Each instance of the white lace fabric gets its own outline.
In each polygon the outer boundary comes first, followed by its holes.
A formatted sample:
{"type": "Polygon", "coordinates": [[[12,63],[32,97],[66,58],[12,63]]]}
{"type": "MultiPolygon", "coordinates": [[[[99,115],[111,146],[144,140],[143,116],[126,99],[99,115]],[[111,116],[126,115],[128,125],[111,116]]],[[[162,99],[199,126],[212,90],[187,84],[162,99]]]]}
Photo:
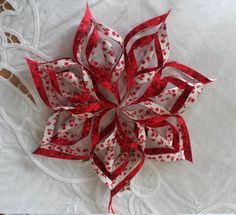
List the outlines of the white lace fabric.
{"type": "MultiPolygon", "coordinates": [[[[236,127],[235,112],[236,101],[235,96],[236,86],[234,82],[236,75],[236,32],[235,28],[236,6],[234,0],[186,0],[168,1],[160,0],[156,1],[146,0],[91,0],[89,3],[95,17],[107,25],[115,29],[123,35],[131,28],[145,20],[164,13],[170,8],[174,9],[168,19],[168,29],[173,58],[196,69],[205,75],[217,79],[215,83],[208,86],[199,101],[185,116],[189,129],[193,155],[193,164],[186,161],[163,163],[152,161],[147,161],[128,187],[114,198],[113,205],[116,212],[123,214],[138,214],[161,213],[167,214],[180,213],[236,213],[236,156],[235,131],[236,127]]],[[[93,171],[88,162],[72,161],[36,156],[31,153],[38,145],[42,137],[44,128],[49,112],[41,100],[35,89],[29,70],[26,65],[24,58],[28,57],[42,62],[62,57],[71,57],[73,39],[78,25],[83,15],[86,2],[82,0],[78,1],[69,0],[65,1],[54,0],[50,1],[42,0],[1,0],[0,5],[0,72],[0,128],[0,212],[7,213],[106,213],[109,196],[108,191],[93,171]]]]}

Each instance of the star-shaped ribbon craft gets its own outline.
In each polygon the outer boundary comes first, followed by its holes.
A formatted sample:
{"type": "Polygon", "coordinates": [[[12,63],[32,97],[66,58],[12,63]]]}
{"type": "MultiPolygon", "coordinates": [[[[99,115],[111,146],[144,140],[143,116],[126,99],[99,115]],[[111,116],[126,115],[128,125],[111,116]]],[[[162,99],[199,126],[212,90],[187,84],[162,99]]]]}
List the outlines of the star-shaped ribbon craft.
{"type": "Polygon", "coordinates": [[[73,58],[58,59],[51,62],[40,63],[27,59],[36,87],[44,103],[53,110],[49,117],[41,144],[34,154],[64,159],[89,160],[96,173],[111,191],[111,198],[125,186],[133,178],[143,165],[145,158],[161,161],[192,160],[188,130],[184,121],[180,114],[184,112],[197,98],[202,91],[203,86],[212,81],[191,68],[174,61],[167,61],[169,55],[170,45],[168,39],[165,21],[170,11],[160,16],[151,19],[139,25],[130,31],[123,41],[118,33],[95,20],[92,16],[89,7],[87,6],[84,16],[78,28],[73,45],[73,58]]]}

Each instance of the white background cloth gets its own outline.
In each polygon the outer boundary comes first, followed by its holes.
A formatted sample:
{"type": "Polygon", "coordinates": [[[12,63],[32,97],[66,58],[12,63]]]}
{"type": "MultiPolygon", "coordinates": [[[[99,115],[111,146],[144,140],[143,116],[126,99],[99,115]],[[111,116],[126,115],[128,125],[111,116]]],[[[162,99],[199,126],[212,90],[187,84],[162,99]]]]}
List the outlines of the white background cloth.
{"type": "MultiPolygon", "coordinates": [[[[194,164],[184,161],[168,163],[161,163],[153,161],[147,161],[141,171],[131,183],[131,190],[126,190],[114,198],[113,205],[117,213],[135,213],[139,214],[158,213],[172,214],[177,213],[222,212],[236,212],[236,89],[236,1],[232,0],[125,0],[89,0],[93,15],[104,24],[114,29],[123,36],[136,25],[148,19],[166,12],[169,8],[173,9],[167,21],[168,34],[171,45],[171,58],[196,69],[208,77],[217,79],[214,83],[207,85],[197,104],[184,114],[190,133],[194,164]]],[[[109,193],[94,173],[89,164],[76,161],[68,161],[30,155],[32,150],[36,148],[41,138],[48,112],[36,93],[30,73],[26,66],[23,58],[28,57],[38,60],[47,60],[61,57],[72,56],[72,44],[76,29],[83,15],[85,7],[85,0],[13,0],[9,1],[15,8],[14,12],[9,11],[0,13],[0,33],[1,37],[0,56],[0,67],[5,67],[24,78],[31,93],[35,97],[38,104],[34,106],[6,81],[0,78],[0,211],[7,213],[99,213],[106,212],[109,193]],[[3,32],[10,31],[21,39],[21,44],[7,44],[3,32]]]]}

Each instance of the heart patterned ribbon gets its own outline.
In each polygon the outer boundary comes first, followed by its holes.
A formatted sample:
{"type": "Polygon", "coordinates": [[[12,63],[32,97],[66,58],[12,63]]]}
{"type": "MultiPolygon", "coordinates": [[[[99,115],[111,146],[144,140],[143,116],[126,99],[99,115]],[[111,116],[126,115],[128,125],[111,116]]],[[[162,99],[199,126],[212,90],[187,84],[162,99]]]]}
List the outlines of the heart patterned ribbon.
{"type": "Polygon", "coordinates": [[[196,101],[202,91],[204,85],[212,81],[189,67],[175,61],[168,61],[170,46],[167,35],[166,20],[170,11],[162,15],[148,20],[132,29],[123,40],[118,33],[95,20],[91,13],[88,4],[84,16],[78,28],[73,45],[73,58],[58,59],[50,62],[39,63],[26,58],[36,87],[43,101],[52,111],[47,122],[43,138],[39,147],[35,150],[34,154],[56,158],[74,160],[89,160],[96,173],[111,192],[109,211],[114,212],[112,208],[112,197],[125,187],[137,173],[143,165],[145,158],[160,161],[192,160],[189,135],[187,127],[181,114],[196,101]]]}

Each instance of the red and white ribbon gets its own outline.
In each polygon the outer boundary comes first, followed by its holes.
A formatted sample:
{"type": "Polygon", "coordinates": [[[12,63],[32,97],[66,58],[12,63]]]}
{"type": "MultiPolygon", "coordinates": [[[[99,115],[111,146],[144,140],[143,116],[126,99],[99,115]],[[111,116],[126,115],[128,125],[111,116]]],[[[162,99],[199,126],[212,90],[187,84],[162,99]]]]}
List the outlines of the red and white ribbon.
{"type": "MultiPolygon", "coordinates": [[[[53,110],[48,120],[42,142],[34,154],[64,159],[89,160],[96,173],[111,191],[111,198],[125,186],[136,174],[142,166],[145,158],[161,161],[192,160],[188,130],[183,118],[179,115],[195,102],[202,91],[203,86],[212,81],[191,68],[174,61],[168,61],[170,46],[167,35],[166,19],[171,11],[144,22],[131,30],[123,40],[117,32],[99,23],[92,17],[89,7],[87,6],[84,16],[78,28],[75,38],[73,48],[74,59],[66,58],[44,63],[40,63],[27,59],[35,85],[42,99],[48,107],[53,110]]],[[[110,200],[109,208],[112,209],[110,200]]]]}

